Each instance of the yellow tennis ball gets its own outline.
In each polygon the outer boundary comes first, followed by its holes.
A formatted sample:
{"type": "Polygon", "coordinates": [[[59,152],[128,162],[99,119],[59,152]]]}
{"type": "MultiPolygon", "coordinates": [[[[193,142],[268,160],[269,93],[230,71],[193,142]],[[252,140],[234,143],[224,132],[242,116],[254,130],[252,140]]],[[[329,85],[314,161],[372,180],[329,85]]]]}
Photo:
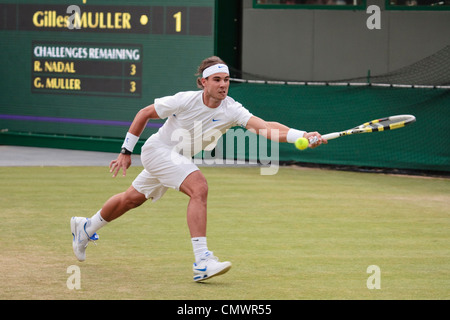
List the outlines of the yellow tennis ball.
{"type": "Polygon", "coordinates": [[[295,143],[295,147],[300,150],[303,150],[307,148],[309,144],[309,143],[308,139],[301,137],[303,138],[298,138],[295,143]]]}

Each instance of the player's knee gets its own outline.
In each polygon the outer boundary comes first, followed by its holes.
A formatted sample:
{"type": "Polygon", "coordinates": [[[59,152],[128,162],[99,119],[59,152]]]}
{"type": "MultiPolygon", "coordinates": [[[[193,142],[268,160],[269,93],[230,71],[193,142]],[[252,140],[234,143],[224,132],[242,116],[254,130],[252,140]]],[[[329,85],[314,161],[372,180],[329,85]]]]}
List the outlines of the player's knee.
{"type": "Polygon", "coordinates": [[[208,185],[206,181],[203,181],[203,182],[196,184],[194,188],[192,193],[191,198],[197,198],[197,199],[206,201],[208,193],[208,185]]]}
{"type": "Polygon", "coordinates": [[[144,203],[147,200],[144,195],[138,194],[137,195],[131,194],[128,192],[124,192],[122,196],[122,205],[124,206],[128,209],[132,209],[138,207],[144,203]]]}
{"type": "Polygon", "coordinates": [[[195,171],[187,177],[181,185],[179,190],[187,195],[192,199],[200,200],[204,200],[205,202],[208,194],[208,185],[206,179],[200,171],[195,171]]]}

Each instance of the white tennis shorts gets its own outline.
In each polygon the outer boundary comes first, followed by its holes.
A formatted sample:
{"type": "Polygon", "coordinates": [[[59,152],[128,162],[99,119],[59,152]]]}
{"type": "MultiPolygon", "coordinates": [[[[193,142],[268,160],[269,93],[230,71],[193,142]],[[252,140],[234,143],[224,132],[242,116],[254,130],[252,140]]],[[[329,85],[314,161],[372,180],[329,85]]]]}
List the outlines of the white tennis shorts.
{"type": "Polygon", "coordinates": [[[152,143],[143,146],[141,152],[141,159],[144,169],[136,178],[133,182],[132,185],[137,191],[145,195],[147,199],[151,199],[155,202],[164,195],[168,188],[172,188],[178,190],[183,182],[189,174],[200,169],[190,160],[172,149],[174,148],[161,143],[152,143]]]}

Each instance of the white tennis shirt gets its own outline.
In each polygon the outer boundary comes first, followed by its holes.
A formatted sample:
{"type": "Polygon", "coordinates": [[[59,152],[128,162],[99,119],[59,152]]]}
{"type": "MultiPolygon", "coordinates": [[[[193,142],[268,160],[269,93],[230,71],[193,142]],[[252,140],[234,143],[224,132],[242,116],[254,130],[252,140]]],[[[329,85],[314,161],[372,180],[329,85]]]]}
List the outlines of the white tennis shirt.
{"type": "Polygon", "coordinates": [[[177,147],[179,152],[191,157],[202,150],[212,150],[216,144],[218,139],[230,128],[236,126],[245,127],[252,114],[238,102],[232,98],[227,96],[217,108],[210,108],[205,105],[202,98],[203,90],[198,91],[190,91],[180,92],[174,95],[155,99],[154,103],[156,112],[161,119],[167,119],[163,126],[147,140],[145,144],[155,144],[162,143],[170,147],[177,147]]]}

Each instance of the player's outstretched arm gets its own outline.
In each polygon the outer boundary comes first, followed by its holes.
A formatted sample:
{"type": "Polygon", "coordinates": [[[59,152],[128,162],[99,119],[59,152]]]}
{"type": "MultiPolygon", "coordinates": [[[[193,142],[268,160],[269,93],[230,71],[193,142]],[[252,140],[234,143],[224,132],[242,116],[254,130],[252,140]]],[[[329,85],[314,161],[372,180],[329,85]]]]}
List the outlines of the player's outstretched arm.
{"type": "Polygon", "coordinates": [[[109,167],[111,172],[115,178],[121,169],[124,177],[126,174],[126,170],[130,167],[131,163],[131,152],[133,151],[134,147],[147,124],[150,119],[159,119],[158,115],[153,104],[140,110],[136,115],[128,131],[123,145],[122,146],[122,151],[116,159],[111,161],[109,167]]]}
{"type": "Polygon", "coordinates": [[[298,138],[303,137],[309,139],[313,137],[317,137],[317,141],[309,147],[313,148],[316,147],[322,143],[327,143],[326,139],[322,139],[321,135],[317,132],[307,132],[294,129],[288,127],[280,123],[276,122],[272,122],[266,121],[256,116],[252,116],[247,123],[246,129],[258,134],[262,135],[268,139],[273,140],[279,142],[285,142],[294,143],[298,138]]]}

